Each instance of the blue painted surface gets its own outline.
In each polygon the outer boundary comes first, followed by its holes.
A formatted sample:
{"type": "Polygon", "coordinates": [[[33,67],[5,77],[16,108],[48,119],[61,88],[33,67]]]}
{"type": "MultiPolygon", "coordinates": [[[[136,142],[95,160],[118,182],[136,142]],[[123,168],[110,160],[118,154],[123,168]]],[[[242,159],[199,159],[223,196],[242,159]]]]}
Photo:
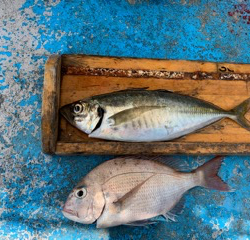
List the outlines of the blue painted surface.
{"type": "MultiPolygon", "coordinates": [[[[133,5],[124,0],[104,0],[72,1],[62,0],[36,1],[28,0],[10,1],[0,0],[0,160],[0,184],[1,188],[0,217],[0,239],[136,239],[248,239],[250,234],[249,201],[250,157],[226,157],[219,175],[237,191],[230,193],[222,193],[199,188],[191,190],[186,196],[185,210],[176,223],[164,223],[146,228],[117,227],[107,230],[97,230],[94,225],[87,226],[71,222],[63,217],[60,210],[69,192],[78,180],[98,164],[110,158],[98,156],[84,157],[64,157],[48,156],[41,153],[40,125],[41,119],[41,92],[42,94],[44,64],[48,56],[53,53],[78,53],[102,55],[216,61],[237,62],[250,63],[249,46],[250,26],[248,20],[250,1],[182,0],[142,0],[133,5]]],[[[195,168],[210,157],[193,157],[183,156],[182,159],[195,168]]]]}

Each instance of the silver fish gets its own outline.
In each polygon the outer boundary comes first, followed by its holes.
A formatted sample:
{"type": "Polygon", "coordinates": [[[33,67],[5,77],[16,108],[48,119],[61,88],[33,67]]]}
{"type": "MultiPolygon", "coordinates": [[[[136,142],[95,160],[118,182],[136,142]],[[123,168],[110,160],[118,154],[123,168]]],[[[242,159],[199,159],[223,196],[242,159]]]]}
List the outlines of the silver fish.
{"type": "Polygon", "coordinates": [[[107,161],[98,166],[83,178],[70,193],[63,209],[63,215],[71,220],[85,224],[97,223],[97,228],[105,228],[120,225],[144,225],[153,223],[150,219],[160,215],[164,216],[165,218],[174,220],[175,214],[180,211],[180,200],[185,192],[194,187],[198,186],[225,191],[230,191],[229,186],[220,179],[217,175],[223,158],[218,156],[189,173],[177,171],[175,165],[179,165],[178,161],[171,160],[160,157],[119,157],[115,159],[107,161]],[[175,166],[175,168],[170,167],[168,166],[175,166]],[[160,162],[155,160],[162,160],[160,162]]]}
{"type": "Polygon", "coordinates": [[[245,101],[230,111],[226,111],[210,103],[193,97],[182,95],[164,90],[143,90],[125,90],[102,95],[94,96],[87,99],[72,103],[61,108],[61,113],[71,124],[88,134],[89,137],[120,141],[137,142],[165,141],[174,139],[190,133],[209,125],[223,118],[231,118],[243,127],[250,131],[250,124],[244,117],[245,113],[250,109],[250,98],[245,101]]]}

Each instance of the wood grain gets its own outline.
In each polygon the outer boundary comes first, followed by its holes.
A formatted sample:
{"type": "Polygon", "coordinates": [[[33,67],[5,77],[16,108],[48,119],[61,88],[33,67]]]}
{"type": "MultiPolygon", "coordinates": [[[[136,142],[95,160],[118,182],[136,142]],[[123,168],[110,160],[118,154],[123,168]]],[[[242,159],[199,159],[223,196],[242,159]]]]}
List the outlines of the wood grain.
{"type": "Polygon", "coordinates": [[[57,55],[52,55],[47,61],[45,65],[44,82],[43,94],[42,113],[42,123],[41,127],[42,131],[42,148],[44,153],[55,153],[57,139],[58,133],[58,114],[59,106],[60,92],[61,70],[61,56],[57,55]]]}
{"type": "MultiPolygon", "coordinates": [[[[61,68],[62,74],[60,90],[57,90],[60,95],[60,106],[95,95],[131,88],[165,89],[199,98],[210,102],[226,110],[232,109],[250,96],[249,87],[249,82],[250,65],[242,64],[215,63],[177,60],[139,59],[129,58],[121,58],[103,57],[79,55],[62,55],[62,64],[61,68]],[[179,74],[177,79],[167,78],[167,71],[171,72],[172,76],[176,71],[179,74]],[[151,73],[152,70],[155,77],[150,77],[151,73]],[[165,71],[163,75],[161,71],[165,71]]],[[[138,143],[130,143],[109,141],[89,138],[86,134],[77,129],[68,123],[64,118],[60,116],[58,125],[54,125],[56,129],[59,124],[59,131],[56,142],[56,147],[49,151],[58,154],[155,154],[250,154],[250,132],[244,129],[230,119],[224,119],[196,132],[170,142],[138,143]]],[[[250,113],[246,113],[246,118],[250,120],[250,113]]]]}
{"type": "Polygon", "coordinates": [[[64,68],[70,67],[74,67],[81,68],[79,67],[89,68],[87,67],[96,68],[103,68],[126,69],[132,69],[161,70],[172,71],[193,72],[197,71],[212,72],[217,72],[217,67],[218,69],[217,63],[205,62],[194,61],[178,60],[172,60],[150,59],[124,58],[94,56],[78,55],[62,55],[62,64],[64,68]]]}
{"type": "Polygon", "coordinates": [[[142,143],[138,143],[131,145],[131,143],[111,142],[105,141],[107,142],[90,142],[68,143],[57,142],[56,154],[63,155],[73,154],[80,155],[85,154],[83,155],[96,154],[101,155],[105,154],[120,155],[137,155],[141,154],[146,155],[178,154],[206,155],[210,154],[217,155],[221,155],[236,154],[238,155],[249,154],[250,144],[242,143],[238,144],[234,143],[220,143],[222,144],[214,143],[188,143],[168,142],[142,143]]]}

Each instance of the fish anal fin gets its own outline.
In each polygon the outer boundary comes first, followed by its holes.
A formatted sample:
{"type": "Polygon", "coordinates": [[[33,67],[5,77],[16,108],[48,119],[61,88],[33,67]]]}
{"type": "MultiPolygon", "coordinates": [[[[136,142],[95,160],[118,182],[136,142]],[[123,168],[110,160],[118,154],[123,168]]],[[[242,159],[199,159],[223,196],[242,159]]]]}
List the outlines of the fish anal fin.
{"type": "Polygon", "coordinates": [[[177,222],[177,218],[176,220],[177,216],[176,215],[170,212],[168,212],[166,213],[161,215],[167,220],[165,221],[170,221],[177,222]]]}
{"type": "Polygon", "coordinates": [[[180,200],[171,210],[164,214],[161,215],[168,221],[170,220],[174,222],[177,222],[177,215],[181,214],[183,211],[184,206],[185,202],[185,199],[182,197],[180,200]]]}
{"type": "Polygon", "coordinates": [[[185,199],[183,196],[180,200],[169,212],[175,215],[178,215],[182,213],[184,208],[185,203],[185,199]]]}
{"type": "Polygon", "coordinates": [[[137,185],[124,195],[120,198],[113,202],[114,205],[118,206],[122,206],[122,205],[127,199],[131,197],[135,194],[136,194],[139,189],[140,189],[142,185],[146,183],[149,179],[156,175],[157,174],[154,174],[152,175],[137,185]]]}

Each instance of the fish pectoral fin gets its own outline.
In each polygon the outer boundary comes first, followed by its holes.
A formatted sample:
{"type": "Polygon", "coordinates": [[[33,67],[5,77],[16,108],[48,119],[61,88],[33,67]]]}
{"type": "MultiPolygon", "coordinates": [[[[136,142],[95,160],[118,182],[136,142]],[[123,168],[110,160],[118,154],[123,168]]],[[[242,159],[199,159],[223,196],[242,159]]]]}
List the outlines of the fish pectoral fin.
{"type": "Polygon", "coordinates": [[[137,193],[137,192],[141,187],[143,185],[151,178],[157,174],[154,174],[152,175],[143,181],[128,192],[120,198],[112,203],[116,206],[120,206],[121,207],[127,199],[128,199],[137,193]]]}
{"type": "Polygon", "coordinates": [[[150,111],[157,109],[163,108],[164,107],[156,106],[143,106],[139,107],[136,107],[127,109],[117,113],[113,115],[108,118],[108,123],[109,121],[110,126],[116,126],[124,123],[131,122],[131,121],[139,116],[144,113],[150,111]]]}
{"type": "Polygon", "coordinates": [[[125,224],[123,225],[132,226],[140,226],[144,227],[150,225],[159,223],[158,222],[158,221],[147,219],[148,220],[143,220],[132,222],[125,224]]]}

